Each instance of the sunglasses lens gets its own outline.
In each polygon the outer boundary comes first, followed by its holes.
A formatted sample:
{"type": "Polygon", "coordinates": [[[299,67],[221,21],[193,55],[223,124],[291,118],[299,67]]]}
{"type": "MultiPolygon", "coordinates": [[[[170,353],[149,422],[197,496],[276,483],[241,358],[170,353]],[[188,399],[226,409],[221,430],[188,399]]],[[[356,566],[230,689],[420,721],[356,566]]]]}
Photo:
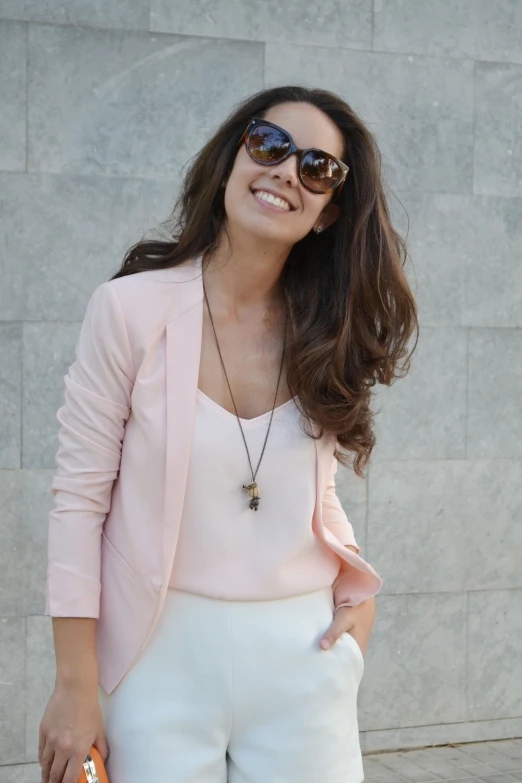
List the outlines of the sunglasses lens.
{"type": "Polygon", "coordinates": [[[342,171],[336,161],[332,158],[317,151],[310,151],[303,156],[301,167],[301,172],[304,184],[314,190],[325,193],[334,189],[339,182],[342,175],[342,171]]]}
{"type": "Polygon", "coordinates": [[[281,159],[287,151],[290,146],[290,141],[287,136],[275,128],[268,126],[258,125],[250,132],[248,140],[248,150],[252,157],[260,163],[269,164],[274,163],[281,159]]]}
{"type": "MultiPolygon", "coordinates": [[[[317,150],[311,150],[303,156],[301,163],[301,174],[304,185],[314,192],[326,193],[334,189],[342,178],[342,171],[335,159],[317,150]]],[[[252,158],[261,164],[267,165],[274,164],[281,160],[291,146],[291,140],[287,134],[274,127],[258,124],[250,132],[247,139],[247,149],[252,158]]]]}

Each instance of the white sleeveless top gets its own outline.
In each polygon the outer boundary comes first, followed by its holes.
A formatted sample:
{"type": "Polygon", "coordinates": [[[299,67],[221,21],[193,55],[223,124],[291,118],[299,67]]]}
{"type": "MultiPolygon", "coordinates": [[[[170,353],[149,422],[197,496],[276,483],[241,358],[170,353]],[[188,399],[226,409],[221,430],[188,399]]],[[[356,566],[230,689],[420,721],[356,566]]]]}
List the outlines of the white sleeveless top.
{"type": "MultiPolygon", "coordinates": [[[[260,499],[258,511],[249,509],[250,496],[241,486],[251,481],[251,474],[246,451],[237,418],[198,389],[192,446],[179,536],[169,586],[212,597],[233,600],[265,600],[293,596],[331,585],[339,570],[340,558],[316,536],[312,528],[312,519],[316,498],[316,450],[314,441],[303,432],[300,425],[300,413],[293,399],[275,408],[266,446],[256,478],[260,499]]],[[[270,411],[252,419],[240,419],[250,454],[253,470],[257,467],[271,415],[270,411]]]]}

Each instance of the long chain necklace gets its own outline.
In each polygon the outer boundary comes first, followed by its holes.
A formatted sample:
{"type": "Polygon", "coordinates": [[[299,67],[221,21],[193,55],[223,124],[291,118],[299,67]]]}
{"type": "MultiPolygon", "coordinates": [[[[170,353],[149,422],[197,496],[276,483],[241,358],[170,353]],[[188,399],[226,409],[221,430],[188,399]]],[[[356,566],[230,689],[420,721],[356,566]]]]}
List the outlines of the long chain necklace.
{"type": "Polygon", "coordinates": [[[251,479],[248,483],[242,485],[242,489],[247,492],[250,498],[249,503],[249,509],[258,511],[260,498],[258,485],[256,480],[256,476],[264,453],[271,425],[281,377],[284,359],[286,344],[286,330],[288,315],[288,307],[286,308],[285,323],[285,333],[279,375],[272,409],[268,427],[260,457],[254,473],[247,444],[227,374],[220,348],[204,283],[203,281],[203,287],[208,310],[214,334],[219,355],[234,407],[237,419],[241,432],[245,446],[250,467],[251,479]]]}

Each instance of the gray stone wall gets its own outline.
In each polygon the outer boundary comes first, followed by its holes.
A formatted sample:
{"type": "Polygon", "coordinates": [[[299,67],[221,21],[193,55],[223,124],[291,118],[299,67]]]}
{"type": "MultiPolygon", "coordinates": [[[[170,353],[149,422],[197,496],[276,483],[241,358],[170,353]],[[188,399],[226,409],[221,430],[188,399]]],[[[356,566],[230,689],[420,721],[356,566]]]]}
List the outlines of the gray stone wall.
{"type": "Polygon", "coordinates": [[[356,531],[363,553],[384,578],[360,693],[360,728],[364,750],[522,735],[522,571],[520,564],[522,532],[522,4],[521,0],[380,0],[289,0],[285,3],[254,0],[129,0],[125,2],[2,0],[0,7],[0,232],[0,343],[0,781],[38,781],[37,728],[54,681],[51,622],[43,615],[47,524],[63,378],[71,362],[86,303],[94,287],[115,272],[127,247],[169,215],[183,166],[235,103],[260,87],[293,82],[333,89],[347,99],[368,123],[380,142],[395,221],[408,235],[411,259],[407,269],[420,306],[421,336],[409,376],[376,394],[378,442],[366,481],[339,470],[338,491],[356,531]]]}

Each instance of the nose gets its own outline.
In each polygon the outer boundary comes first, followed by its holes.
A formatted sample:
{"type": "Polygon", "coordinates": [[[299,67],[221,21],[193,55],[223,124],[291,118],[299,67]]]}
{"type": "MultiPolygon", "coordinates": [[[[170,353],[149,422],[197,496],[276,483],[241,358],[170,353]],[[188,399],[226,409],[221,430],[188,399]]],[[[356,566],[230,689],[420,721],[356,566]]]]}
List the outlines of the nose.
{"type": "Polygon", "coordinates": [[[295,186],[299,183],[298,170],[298,161],[296,153],[293,153],[279,163],[269,168],[273,176],[279,176],[283,181],[287,181],[295,186]]]}

